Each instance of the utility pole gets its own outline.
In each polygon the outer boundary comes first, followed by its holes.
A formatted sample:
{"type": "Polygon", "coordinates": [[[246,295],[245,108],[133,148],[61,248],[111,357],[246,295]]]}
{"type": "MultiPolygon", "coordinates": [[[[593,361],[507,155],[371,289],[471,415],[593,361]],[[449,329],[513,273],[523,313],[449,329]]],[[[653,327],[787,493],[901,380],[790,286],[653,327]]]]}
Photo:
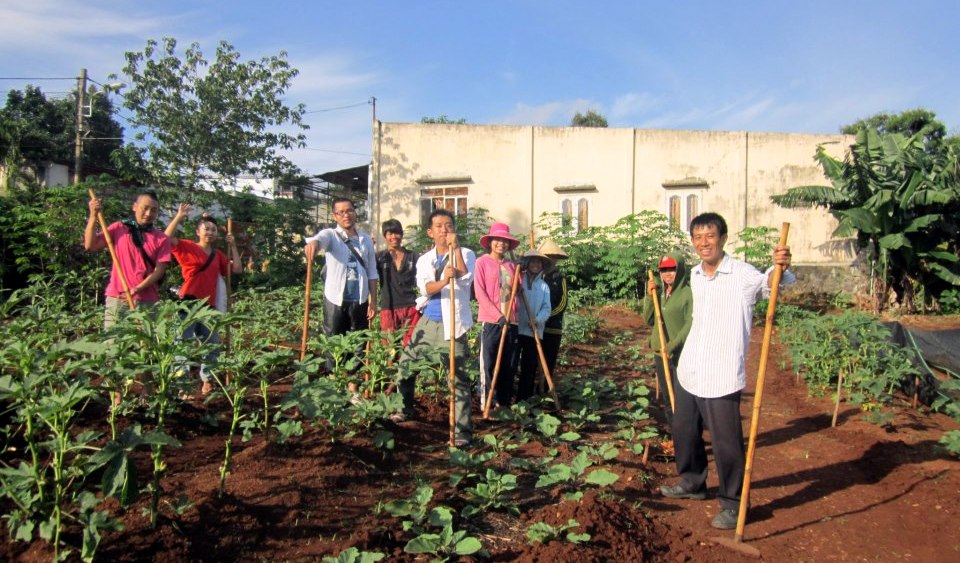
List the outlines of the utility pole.
{"type": "Polygon", "coordinates": [[[81,181],[81,177],[84,125],[84,117],[85,95],[87,84],[87,69],[81,68],[78,78],[77,91],[76,128],[73,183],[77,184],[81,181]]]}
{"type": "Polygon", "coordinates": [[[380,172],[379,165],[379,138],[376,111],[376,97],[371,97],[370,102],[372,106],[372,128],[374,147],[374,159],[370,168],[373,174],[373,178],[368,178],[368,192],[367,196],[368,206],[368,214],[370,222],[368,232],[373,233],[376,241],[376,234],[379,230],[377,227],[380,221],[380,195],[379,176],[380,172]],[[376,206],[374,206],[374,184],[376,187],[376,206]]]}

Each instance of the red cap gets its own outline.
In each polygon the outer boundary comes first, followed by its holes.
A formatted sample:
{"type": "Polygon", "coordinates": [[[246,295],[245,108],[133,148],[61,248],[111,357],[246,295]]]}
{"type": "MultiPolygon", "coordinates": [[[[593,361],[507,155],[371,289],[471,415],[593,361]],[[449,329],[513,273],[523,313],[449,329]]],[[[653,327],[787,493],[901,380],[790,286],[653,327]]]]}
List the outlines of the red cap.
{"type": "Polygon", "coordinates": [[[677,266],[677,262],[671,257],[665,255],[659,264],[658,269],[674,268],[674,270],[677,266]]]}

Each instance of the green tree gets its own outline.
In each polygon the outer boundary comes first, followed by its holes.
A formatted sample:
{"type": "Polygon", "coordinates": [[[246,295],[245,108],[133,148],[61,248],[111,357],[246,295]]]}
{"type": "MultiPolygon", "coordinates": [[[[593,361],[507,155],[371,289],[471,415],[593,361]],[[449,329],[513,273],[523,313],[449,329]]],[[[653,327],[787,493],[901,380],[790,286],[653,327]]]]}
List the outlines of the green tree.
{"type": "Polygon", "coordinates": [[[135,131],[133,143],[127,144],[118,160],[125,173],[139,181],[163,187],[177,187],[195,191],[202,180],[219,189],[242,174],[276,178],[293,174],[296,168],[278,151],[305,146],[305,136],[301,131],[291,134],[284,129],[305,130],[308,126],[302,121],[305,106],[288,107],[282,100],[298,71],[290,66],[283,51],[274,56],[244,62],[229,43],[221,41],[212,62],[206,60],[197,43],[192,43],[180,56],[175,38],[164,38],[161,43],[150,39],[142,52],[126,52],[125,80],[132,85],[124,97],[124,106],[133,113],[130,121],[135,131]]]}
{"type": "Polygon", "coordinates": [[[869,128],[860,128],[854,143],[843,161],[830,157],[821,145],[815,156],[831,185],[797,186],[771,199],[783,207],[826,207],[839,222],[833,236],[842,237],[856,236],[858,249],[865,251],[871,267],[876,311],[882,310],[892,289],[898,303],[913,311],[915,290],[922,287],[926,300],[937,299],[944,290],[960,285],[960,263],[958,243],[960,239],[960,153],[955,146],[945,143],[932,148],[925,143],[928,129],[924,128],[909,137],[899,134],[882,135],[869,128]]]}
{"type": "Polygon", "coordinates": [[[13,90],[8,93],[6,104],[0,111],[0,155],[6,165],[14,169],[24,166],[37,170],[46,162],[66,163],[71,154],[70,149],[72,138],[69,115],[64,115],[61,107],[46,98],[39,88],[28,85],[23,91],[13,90]]]}
{"type": "Polygon", "coordinates": [[[581,114],[578,110],[571,120],[571,126],[576,127],[593,127],[604,128],[608,127],[607,119],[599,113],[589,109],[586,114],[581,114]]]}
{"type": "Polygon", "coordinates": [[[925,130],[925,137],[928,143],[937,143],[945,138],[947,130],[945,124],[936,118],[935,112],[922,108],[918,108],[895,114],[882,112],[841,127],[841,133],[855,135],[862,129],[871,130],[883,135],[898,133],[908,137],[925,130]]]}
{"type": "MultiPolygon", "coordinates": [[[[0,159],[8,169],[8,186],[35,179],[37,174],[47,163],[70,164],[74,163],[74,148],[76,128],[76,92],[71,96],[61,99],[48,99],[39,88],[28,85],[23,91],[13,90],[8,93],[6,103],[0,111],[0,159]]],[[[111,171],[110,153],[120,146],[123,129],[113,118],[113,108],[106,96],[93,96],[92,115],[86,118],[88,140],[84,144],[83,169],[98,172],[111,171]]]]}
{"type": "Polygon", "coordinates": [[[461,118],[457,119],[448,118],[444,113],[436,117],[422,117],[421,123],[426,124],[466,124],[467,122],[465,118],[461,118]]]}

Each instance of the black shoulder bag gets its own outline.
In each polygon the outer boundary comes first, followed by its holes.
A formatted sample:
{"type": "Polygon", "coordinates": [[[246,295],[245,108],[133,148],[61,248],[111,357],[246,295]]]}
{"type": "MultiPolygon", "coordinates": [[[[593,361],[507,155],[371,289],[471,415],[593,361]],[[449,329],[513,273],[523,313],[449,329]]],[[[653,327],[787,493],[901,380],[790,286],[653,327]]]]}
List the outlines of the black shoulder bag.
{"type": "MultiPolygon", "coordinates": [[[[151,259],[144,249],[144,242],[142,231],[139,225],[131,220],[125,220],[121,222],[127,226],[135,246],[138,248],[145,263],[149,266],[151,270],[148,274],[148,277],[156,269],[156,265],[155,261],[151,259]]],[[[166,278],[166,271],[156,283],[158,289],[158,293],[161,294],[160,288],[166,278]]]]}

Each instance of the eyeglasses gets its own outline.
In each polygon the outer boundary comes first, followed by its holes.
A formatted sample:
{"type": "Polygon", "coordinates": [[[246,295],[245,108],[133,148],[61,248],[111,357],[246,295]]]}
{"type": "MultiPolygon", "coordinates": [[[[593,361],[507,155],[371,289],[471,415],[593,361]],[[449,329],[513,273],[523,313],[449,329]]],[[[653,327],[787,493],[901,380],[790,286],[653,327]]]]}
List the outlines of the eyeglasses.
{"type": "Polygon", "coordinates": [[[334,215],[341,216],[345,216],[357,213],[354,209],[350,209],[350,210],[334,212],[334,215]]]}

